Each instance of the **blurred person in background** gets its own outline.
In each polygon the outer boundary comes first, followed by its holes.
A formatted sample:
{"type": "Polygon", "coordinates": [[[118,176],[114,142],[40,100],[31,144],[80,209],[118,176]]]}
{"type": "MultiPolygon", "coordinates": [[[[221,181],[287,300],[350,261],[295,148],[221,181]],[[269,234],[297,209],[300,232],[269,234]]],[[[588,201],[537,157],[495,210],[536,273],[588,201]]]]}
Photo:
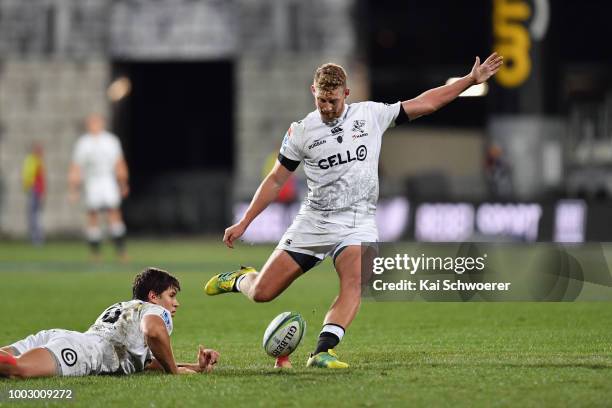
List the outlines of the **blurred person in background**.
{"type": "Polygon", "coordinates": [[[497,198],[510,197],[513,195],[512,168],[504,156],[504,153],[501,147],[495,144],[491,144],[487,149],[485,159],[485,173],[490,193],[493,197],[497,198]]]}
{"type": "Polygon", "coordinates": [[[28,209],[27,213],[29,234],[32,244],[41,246],[44,242],[44,235],[41,223],[41,216],[46,190],[46,177],[43,156],[43,146],[38,142],[33,142],[30,153],[24,159],[22,170],[22,180],[23,188],[28,197],[28,209]]]}
{"type": "Polygon", "coordinates": [[[108,231],[115,245],[118,257],[122,262],[127,260],[125,244],[126,229],[120,208],[121,200],[129,195],[128,170],[119,139],[114,135],[106,131],[104,119],[101,115],[91,113],[86,120],[86,126],[87,132],[79,138],[75,146],[68,177],[70,201],[74,203],[79,200],[81,187],[83,187],[87,212],[86,236],[92,255],[92,260],[100,261],[100,248],[103,235],[101,227],[101,217],[104,213],[107,219],[108,231]]]}
{"type": "MultiPolygon", "coordinates": [[[[302,161],[308,184],[308,195],[294,221],[260,271],[250,267],[213,276],[205,285],[205,291],[209,296],[239,291],[255,302],[271,301],[284,291],[292,282],[327,257],[331,256],[340,281],[339,293],[325,317],[317,345],[306,364],[310,367],[341,369],[347,368],[348,364],[339,360],[334,349],[340,342],[359,309],[361,297],[361,270],[362,256],[370,255],[362,247],[362,243],[378,242],[378,234],[375,217],[378,198],[378,166],[383,133],[389,128],[435,112],[455,99],[470,86],[485,82],[501,68],[504,58],[493,52],[482,64],[478,57],[469,73],[456,82],[429,90],[414,98],[390,104],[373,102],[345,103],[350,93],[345,70],[339,65],[330,63],[320,66],[315,72],[313,83],[310,88],[316,109],[302,120],[292,123],[285,136],[275,165],[258,189],[242,219],[225,230],[223,241],[232,249],[234,241],[241,237],[253,220],[271,203],[276,199],[282,187],[302,161]]],[[[281,367],[290,367],[287,357],[275,363],[281,367]]]]}

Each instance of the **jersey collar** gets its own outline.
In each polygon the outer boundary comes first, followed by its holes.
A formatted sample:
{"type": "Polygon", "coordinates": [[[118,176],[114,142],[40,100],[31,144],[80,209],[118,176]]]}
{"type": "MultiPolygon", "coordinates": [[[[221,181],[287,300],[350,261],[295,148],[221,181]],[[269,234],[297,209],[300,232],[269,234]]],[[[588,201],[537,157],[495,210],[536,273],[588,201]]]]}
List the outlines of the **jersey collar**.
{"type": "Polygon", "coordinates": [[[330,127],[334,127],[338,125],[344,121],[348,115],[348,113],[350,109],[350,105],[345,103],[344,109],[342,115],[341,113],[340,117],[333,121],[328,123],[324,122],[323,122],[326,126],[330,127]]]}

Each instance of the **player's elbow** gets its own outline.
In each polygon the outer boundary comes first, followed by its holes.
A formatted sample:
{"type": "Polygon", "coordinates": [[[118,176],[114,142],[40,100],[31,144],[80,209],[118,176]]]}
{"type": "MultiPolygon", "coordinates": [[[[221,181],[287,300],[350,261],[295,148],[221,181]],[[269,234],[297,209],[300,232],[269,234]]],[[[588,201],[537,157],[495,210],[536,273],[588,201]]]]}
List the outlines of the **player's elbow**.
{"type": "Polygon", "coordinates": [[[128,179],[129,175],[127,164],[123,160],[119,162],[118,163],[116,167],[116,174],[117,178],[122,179],[128,179]]]}
{"type": "Polygon", "coordinates": [[[280,190],[286,181],[286,178],[284,178],[280,175],[275,173],[271,173],[268,177],[269,182],[270,182],[273,189],[277,192],[280,190]]]}
{"type": "Polygon", "coordinates": [[[435,102],[431,101],[426,101],[422,103],[421,112],[421,116],[423,116],[431,114],[437,111],[440,107],[435,102]]]}
{"type": "Polygon", "coordinates": [[[162,334],[160,330],[155,328],[152,328],[148,329],[142,330],[146,341],[149,345],[150,342],[159,340],[162,338],[162,334]]]}
{"type": "Polygon", "coordinates": [[[440,107],[436,103],[426,96],[422,95],[421,96],[403,103],[403,108],[407,115],[411,120],[434,113],[440,107]]]}
{"type": "Polygon", "coordinates": [[[431,114],[441,109],[443,105],[441,104],[437,105],[432,105],[430,106],[427,114],[431,114]]]}

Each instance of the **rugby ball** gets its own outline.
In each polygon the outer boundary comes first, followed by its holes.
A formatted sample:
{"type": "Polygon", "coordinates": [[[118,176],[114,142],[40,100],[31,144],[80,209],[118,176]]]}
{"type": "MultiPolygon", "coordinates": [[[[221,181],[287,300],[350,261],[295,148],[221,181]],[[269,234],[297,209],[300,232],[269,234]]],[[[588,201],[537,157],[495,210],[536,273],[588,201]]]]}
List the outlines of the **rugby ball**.
{"type": "Polygon", "coordinates": [[[273,319],[265,331],[263,338],[263,347],[268,355],[275,358],[289,355],[298,347],[306,330],[306,323],[300,314],[296,312],[283,312],[273,319]]]}

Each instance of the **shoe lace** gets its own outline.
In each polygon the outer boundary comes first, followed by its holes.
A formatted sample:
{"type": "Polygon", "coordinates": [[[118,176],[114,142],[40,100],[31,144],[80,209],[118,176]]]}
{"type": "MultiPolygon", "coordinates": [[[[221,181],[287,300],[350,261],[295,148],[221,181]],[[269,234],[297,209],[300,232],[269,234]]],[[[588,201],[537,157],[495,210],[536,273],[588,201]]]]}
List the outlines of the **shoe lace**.
{"type": "Polygon", "coordinates": [[[232,279],[235,272],[227,272],[219,275],[218,281],[221,282],[226,282],[231,280],[232,279]]]}

